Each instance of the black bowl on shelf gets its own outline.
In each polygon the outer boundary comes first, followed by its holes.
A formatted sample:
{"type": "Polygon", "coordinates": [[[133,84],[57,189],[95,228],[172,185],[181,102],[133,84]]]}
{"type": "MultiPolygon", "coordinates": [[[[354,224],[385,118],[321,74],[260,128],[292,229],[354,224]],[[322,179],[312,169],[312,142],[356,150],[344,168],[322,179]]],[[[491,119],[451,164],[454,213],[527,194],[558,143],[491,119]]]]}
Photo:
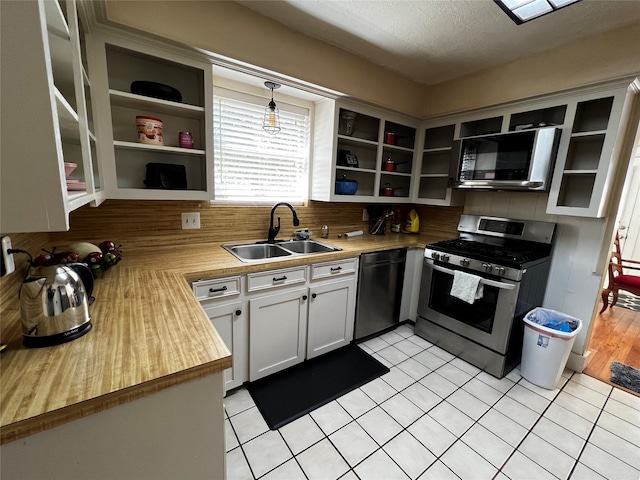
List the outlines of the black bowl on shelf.
{"type": "Polygon", "coordinates": [[[132,93],[175,102],[182,102],[182,96],[180,91],[170,86],[155,82],[147,81],[133,81],[130,87],[132,93]]]}

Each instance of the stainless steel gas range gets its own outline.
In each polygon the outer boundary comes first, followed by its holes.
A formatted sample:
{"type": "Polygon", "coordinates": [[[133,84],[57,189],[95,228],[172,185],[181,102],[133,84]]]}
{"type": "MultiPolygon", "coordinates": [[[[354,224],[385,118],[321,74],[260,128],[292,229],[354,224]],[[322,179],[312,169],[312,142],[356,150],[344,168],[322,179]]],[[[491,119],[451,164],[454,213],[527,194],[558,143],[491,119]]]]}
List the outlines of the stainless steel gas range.
{"type": "Polygon", "coordinates": [[[548,279],[552,242],[556,224],[547,222],[530,221],[463,214],[458,225],[459,238],[426,245],[416,328],[416,334],[499,378],[504,376],[520,362],[523,332],[522,318],[533,308],[542,304],[548,279]],[[470,303],[455,296],[451,292],[455,277],[462,276],[455,271],[463,272],[481,286],[478,297],[470,303]]]}

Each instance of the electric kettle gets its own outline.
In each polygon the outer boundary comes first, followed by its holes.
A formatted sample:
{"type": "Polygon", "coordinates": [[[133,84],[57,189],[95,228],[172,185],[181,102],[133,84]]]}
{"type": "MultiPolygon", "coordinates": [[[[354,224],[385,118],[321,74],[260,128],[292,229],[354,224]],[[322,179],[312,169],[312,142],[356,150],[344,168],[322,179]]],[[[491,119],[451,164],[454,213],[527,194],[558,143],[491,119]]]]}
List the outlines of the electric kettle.
{"type": "Polygon", "coordinates": [[[20,290],[20,312],[24,346],[29,347],[42,347],[55,345],[73,340],[87,333],[92,328],[88,308],[94,299],[91,295],[93,290],[93,276],[88,266],[82,263],[69,263],[60,265],[44,266],[31,266],[20,290]]]}

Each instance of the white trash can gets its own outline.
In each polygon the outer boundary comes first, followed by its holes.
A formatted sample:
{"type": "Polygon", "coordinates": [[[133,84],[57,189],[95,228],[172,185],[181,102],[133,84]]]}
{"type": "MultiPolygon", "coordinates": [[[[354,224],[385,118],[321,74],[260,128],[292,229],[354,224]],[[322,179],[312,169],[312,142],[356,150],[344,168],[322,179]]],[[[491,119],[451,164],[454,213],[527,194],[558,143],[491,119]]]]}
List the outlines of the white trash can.
{"type": "Polygon", "coordinates": [[[557,311],[538,307],[530,311],[523,319],[525,323],[521,364],[521,375],[530,382],[543,388],[553,390],[558,382],[565,367],[576,336],[582,328],[582,321],[578,319],[557,311]]]}

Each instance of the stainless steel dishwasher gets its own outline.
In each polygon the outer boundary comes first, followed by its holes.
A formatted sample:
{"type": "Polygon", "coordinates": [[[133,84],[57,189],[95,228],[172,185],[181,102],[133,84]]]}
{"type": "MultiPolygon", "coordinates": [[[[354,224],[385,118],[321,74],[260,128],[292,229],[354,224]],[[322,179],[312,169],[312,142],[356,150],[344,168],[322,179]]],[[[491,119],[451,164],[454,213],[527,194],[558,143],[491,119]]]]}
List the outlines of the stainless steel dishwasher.
{"type": "Polygon", "coordinates": [[[360,255],[360,265],[354,338],[359,339],[376,333],[393,326],[399,322],[399,315],[406,258],[406,249],[390,250],[364,254],[360,255]]]}

